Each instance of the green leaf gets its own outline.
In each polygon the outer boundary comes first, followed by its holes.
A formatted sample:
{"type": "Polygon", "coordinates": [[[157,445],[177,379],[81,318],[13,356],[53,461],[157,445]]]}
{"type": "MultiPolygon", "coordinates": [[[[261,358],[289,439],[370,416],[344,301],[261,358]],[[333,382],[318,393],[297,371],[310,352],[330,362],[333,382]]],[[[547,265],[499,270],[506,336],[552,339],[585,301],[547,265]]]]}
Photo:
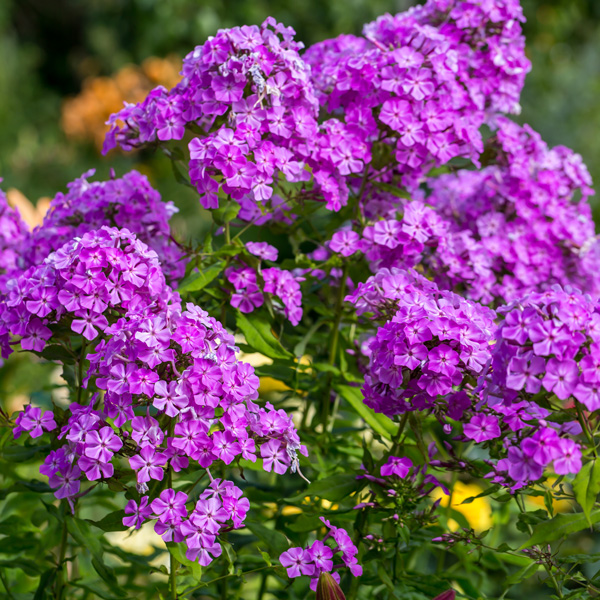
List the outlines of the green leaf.
{"type": "Polygon", "coordinates": [[[383,437],[391,441],[396,431],[397,427],[392,420],[382,414],[376,413],[364,403],[363,395],[359,388],[340,384],[335,384],[334,388],[352,407],[355,411],[372,429],[383,437]]]}
{"type": "Polygon", "coordinates": [[[71,516],[67,516],[66,519],[67,528],[69,533],[83,548],[87,548],[94,557],[101,558],[102,554],[102,547],[98,536],[92,533],[90,527],[87,522],[71,516]]]}
{"type": "Polygon", "coordinates": [[[251,532],[269,547],[278,556],[289,548],[289,544],[285,535],[278,531],[269,528],[257,522],[245,520],[245,525],[251,532]]]}
{"type": "Polygon", "coordinates": [[[331,501],[339,501],[349,496],[352,492],[356,491],[362,487],[362,483],[356,479],[355,475],[347,473],[339,473],[321,480],[315,481],[310,484],[307,489],[298,496],[299,499],[308,496],[314,496],[331,501]]]}
{"type": "Polygon", "coordinates": [[[236,321],[237,327],[241,330],[245,337],[246,341],[254,350],[274,359],[289,359],[293,356],[282,347],[271,331],[269,322],[263,318],[260,314],[252,313],[249,317],[238,311],[236,311],[236,321]]]}
{"type": "Polygon", "coordinates": [[[37,454],[42,452],[46,452],[50,450],[50,445],[46,444],[45,445],[25,446],[13,446],[5,447],[2,451],[2,457],[10,462],[24,462],[32,458],[37,454]]]}
{"type": "MultiPolygon", "coordinates": [[[[40,565],[32,560],[24,558],[16,558],[9,560],[0,560],[0,568],[8,568],[19,569],[31,576],[35,576],[39,574],[41,570],[40,565]]],[[[5,543],[11,538],[5,538],[2,543],[5,543]]]]}
{"type": "Polygon", "coordinates": [[[186,545],[182,543],[167,542],[167,548],[169,552],[179,563],[188,568],[194,578],[198,581],[200,581],[202,574],[202,566],[196,561],[192,561],[187,558],[185,554],[186,545]]]}
{"type": "Polygon", "coordinates": [[[585,464],[575,477],[572,485],[575,497],[581,507],[589,525],[592,525],[590,518],[591,513],[596,501],[597,496],[600,491],[600,461],[596,459],[585,464]]]}
{"type": "Polygon", "coordinates": [[[219,225],[229,222],[236,218],[241,209],[241,205],[234,201],[229,201],[221,207],[217,209],[212,211],[213,221],[219,225]]]}
{"type": "Polygon", "coordinates": [[[540,523],[534,527],[533,532],[529,540],[519,548],[522,549],[527,548],[537,544],[546,544],[550,542],[567,536],[572,533],[582,530],[589,526],[589,521],[593,524],[600,521],[600,510],[596,510],[589,515],[589,519],[584,513],[578,513],[560,514],[552,519],[540,523]]]}
{"type": "Polygon", "coordinates": [[[520,583],[524,581],[536,573],[541,566],[535,562],[531,562],[530,564],[526,565],[520,569],[511,576],[506,579],[506,584],[510,585],[514,585],[520,583]]]}
{"type": "Polygon", "coordinates": [[[124,516],[123,510],[117,510],[109,513],[99,521],[94,521],[89,519],[85,520],[92,525],[100,529],[105,532],[123,531],[127,530],[127,527],[123,525],[122,520],[124,516]]]}
{"type": "Polygon", "coordinates": [[[178,288],[177,292],[195,292],[201,290],[209,284],[222,272],[226,265],[225,261],[219,261],[211,265],[201,270],[192,273],[182,281],[178,288]]]}
{"type": "Polygon", "coordinates": [[[50,361],[59,361],[64,364],[75,364],[75,359],[74,354],[61,345],[59,344],[52,344],[45,347],[39,354],[43,358],[50,361]]]}

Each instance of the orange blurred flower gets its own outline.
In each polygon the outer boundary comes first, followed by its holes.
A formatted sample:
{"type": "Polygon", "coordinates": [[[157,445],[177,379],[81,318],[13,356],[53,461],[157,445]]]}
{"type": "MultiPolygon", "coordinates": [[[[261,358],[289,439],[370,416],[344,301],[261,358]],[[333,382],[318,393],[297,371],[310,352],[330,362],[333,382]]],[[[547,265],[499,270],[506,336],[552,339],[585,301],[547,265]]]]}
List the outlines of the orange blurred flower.
{"type": "Polygon", "coordinates": [[[112,113],[119,111],[123,106],[124,102],[135,103],[142,101],[153,88],[159,85],[171,88],[180,80],[179,70],[182,61],[174,55],[166,58],[151,57],[145,60],[140,67],[129,65],[122,68],[113,77],[92,77],[84,80],[82,90],[78,96],[64,100],[62,110],[61,125],[68,138],[83,141],[92,141],[98,148],[102,146],[107,129],[106,122],[112,113]]]}

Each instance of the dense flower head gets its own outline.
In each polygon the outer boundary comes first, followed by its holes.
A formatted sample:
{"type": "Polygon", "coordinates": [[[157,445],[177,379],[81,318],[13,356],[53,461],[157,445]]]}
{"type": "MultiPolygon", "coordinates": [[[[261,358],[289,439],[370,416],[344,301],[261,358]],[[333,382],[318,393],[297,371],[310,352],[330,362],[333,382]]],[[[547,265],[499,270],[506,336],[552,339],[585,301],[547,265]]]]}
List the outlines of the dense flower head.
{"type": "Polygon", "coordinates": [[[306,165],[312,166],[314,178],[330,207],[337,210],[346,201],[347,188],[340,178],[345,174],[358,171],[369,157],[359,141],[351,148],[345,140],[341,147],[337,142],[342,124],[332,121],[321,126],[317,123],[318,103],[314,94],[309,68],[297,53],[303,45],[294,41],[294,31],[269,18],[260,26],[244,26],[220,31],[188,55],[183,62],[182,81],[169,92],[161,86],[152,91],[142,103],[128,106],[110,118],[111,129],[105,142],[105,152],[117,144],[126,149],[155,141],[182,140],[187,126],[196,136],[189,143],[189,176],[200,195],[200,201],[205,208],[218,208],[220,190],[240,202],[263,204],[273,197],[279,176],[290,183],[310,180],[306,165]]]}
{"type": "Polygon", "coordinates": [[[445,221],[445,232],[440,236],[434,255],[426,260],[437,280],[446,287],[460,286],[468,296],[486,302],[509,302],[531,291],[538,291],[555,283],[575,285],[597,297],[600,293],[600,250],[587,197],[592,193],[590,176],[579,155],[564,147],[548,148],[537,133],[527,126],[522,127],[504,118],[498,118],[498,130],[489,142],[489,151],[495,155],[494,164],[479,171],[463,170],[427,180],[431,191],[426,200],[445,221]]]}
{"type": "MultiPolygon", "coordinates": [[[[239,266],[230,267],[226,273],[226,278],[232,285],[234,289],[230,304],[244,313],[250,313],[262,306],[265,300],[265,295],[268,294],[273,308],[284,315],[293,325],[297,325],[302,317],[302,296],[300,282],[304,278],[294,275],[289,271],[275,267],[270,267],[256,270],[244,264],[239,266]]],[[[257,244],[249,247],[250,252],[262,258],[266,258],[265,253],[270,254],[272,258],[277,256],[270,249],[257,244]]]]}
{"type": "MultiPolygon", "coordinates": [[[[287,570],[288,577],[295,578],[304,575],[311,576],[311,589],[315,591],[321,573],[332,573],[333,569],[343,566],[349,568],[352,575],[356,577],[362,575],[362,569],[357,560],[358,549],[355,545],[345,529],[334,526],[322,516],[320,519],[329,531],[323,540],[316,540],[309,546],[305,548],[297,547],[291,548],[280,555],[279,561],[287,570]],[[343,565],[334,565],[333,557],[340,552],[343,565]],[[328,539],[334,542],[333,547],[324,543],[328,539]]],[[[340,580],[339,573],[333,572],[332,576],[338,584],[340,580]]]]}
{"type": "Polygon", "coordinates": [[[541,478],[545,467],[552,465],[557,474],[577,473],[581,467],[581,448],[574,438],[583,432],[574,410],[577,402],[591,412],[600,408],[600,308],[590,297],[574,289],[555,285],[543,292],[531,294],[499,310],[504,318],[498,329],[492,353],[491,369],[480,381],[478,410],[464,427],[464,436],[479,443],[505,437],[500,460],[494,464],[494,480],[518,487],[541,478]],[[551,421],[552,413],[563,408],[568,410],[557,424],[551,421]],[[550,400],[550,404],[538,405],[535,400],[541,393],[550,400]]]}
{"type": "MultiPolygon", "coordinates": [[[[409,272],[394,269],[376,285],[380,301],[386,312],[393,315],[363,347],[369,361],[363,389],[366,404],[375,410],[391,416],[409,411],[433,408],[440,413],[452,417],[464,410],[463,404],[464,388],[473,384],[490,358],[490,346],[495,329],[493,311],[451,292],[439,290],[434,284],[420,285],[422,281],[409,272]]],[[[354,301],[361,300],[370,285],[369,281],[350,298],[354,301]]]]}
{"type": "Polygon", "coordinates": [[[374,169],[378,169],[378,145],[392,146],[404,185],[414,187],[431,166],[443,164],[456,157],[471,158],[476,164],[483,147],[479,127],[486,122],[492,122],[498,113],[518,113],[520,92],[530,65],[525,55],[520,23],[524,20],[519,2],[488,3],[429,0],[426,4],[392,16],[388,14],[365,26],[362,37],[346,35],[314,45],[303,56],[311,64],[319,101],[334,115],[343,114],[345,127],[352,142],[361,141],[372,149],[374,169]]]}
{"type": "Polygon", "coordinates": [[[73,239],[107,225],[128,230],[157,253],[163,271],[168,281],[176,281],[184,275],[185,261],[182,253],[171,239],[169,220],[178,210],[172,202],[162,202],[159,194],[149,183],[147,178],[136,171],[132,171],[119,178],[113,177],[106,181],[88,181],[94,173],[93,168],[68,185],[68,193],[58,193],[52,201],[42,224],[34,229],[23,246],[21,253],[26,267],[40,264],[48,255],[73,239]]]}
{"type": "Polygon", "coordinates": [[[4,291],[7,281],[18,272],[21,264],[19,259],[26,245],[26,240],[29,233],[28,229],[21,217],[18,211],[11,207],[8,203],[7,198],[4,192],[0,189],[0,291],[4,291]]]}

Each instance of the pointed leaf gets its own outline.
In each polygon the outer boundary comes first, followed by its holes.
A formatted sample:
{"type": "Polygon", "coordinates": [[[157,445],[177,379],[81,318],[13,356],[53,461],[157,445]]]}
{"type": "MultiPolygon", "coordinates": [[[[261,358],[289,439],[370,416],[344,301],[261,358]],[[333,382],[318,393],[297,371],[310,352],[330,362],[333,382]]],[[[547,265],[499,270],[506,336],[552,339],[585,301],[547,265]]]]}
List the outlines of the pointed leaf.
{"type": "Polygon", "coordinates": [[[293,356],[282,347],[271,331],[270,325],[260,314],[254,313],[248,316],[236,310],[236,322],[238,327],[245,336],[247,344],[251,346],[254,350],[274,359],[289,359],[293,356]]]}
{"type": "Polygon", "coordinates": [[[600,521],[600,510],[596,510],[591,513],[588,518],[582,513],[559,514],[554,518],[540,523],[534,527],[532,535],[528,541],[519,548],[522,549],[530,547],[537,544],[546,544],[559,539],[564,538],[570,534],[584,529],[589,526],[589,521],[593,524],[600,521]]]}
{"type": "Polygon", "coordinates": [[[575,498],[582,508],[584,514],[590,526],[592,525],[590,515],[595,504],[597,496],[600,491],[600,460],[596,459],[585,464],[574,479],[573,483],[573,487],[575,498]]]}
{"type": "Polygon", "coordinates": [[[177,292],[195,292],[201,290],[209,284],[222,272],[226,265],[225,261],[219,261],[205,268],[199,267],[199,272],[193,272],[180,283],[177,292]]]}

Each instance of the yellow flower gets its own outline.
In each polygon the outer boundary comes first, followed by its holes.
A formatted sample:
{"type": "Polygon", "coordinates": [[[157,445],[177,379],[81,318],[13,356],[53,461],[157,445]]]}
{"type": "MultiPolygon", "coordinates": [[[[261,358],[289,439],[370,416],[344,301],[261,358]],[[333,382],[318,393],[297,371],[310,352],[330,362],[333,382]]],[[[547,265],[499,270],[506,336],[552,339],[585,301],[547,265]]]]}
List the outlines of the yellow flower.
{"type": "MultiPolygon", "coordinates": [[[[438,487],[431,495],[434,500],[440,499],[440,505],[446,508],[450,502],[451,508],[462,514],[466,519],[471,527],[476,531],[483,531],[490,528],[492,524],[492,513],[491,506],[487,497],[477,498],[470,503],[466,504],[460,504],[468,498],[474,497],[483,492],[483,488],[473,483],[466,484],[458,480],[451,491],[451,497],[446,496],[438,487]]],[[[451,530],[456,530],[459,526],[455,519],[450,519],[447,524],[451,530]]]]}

